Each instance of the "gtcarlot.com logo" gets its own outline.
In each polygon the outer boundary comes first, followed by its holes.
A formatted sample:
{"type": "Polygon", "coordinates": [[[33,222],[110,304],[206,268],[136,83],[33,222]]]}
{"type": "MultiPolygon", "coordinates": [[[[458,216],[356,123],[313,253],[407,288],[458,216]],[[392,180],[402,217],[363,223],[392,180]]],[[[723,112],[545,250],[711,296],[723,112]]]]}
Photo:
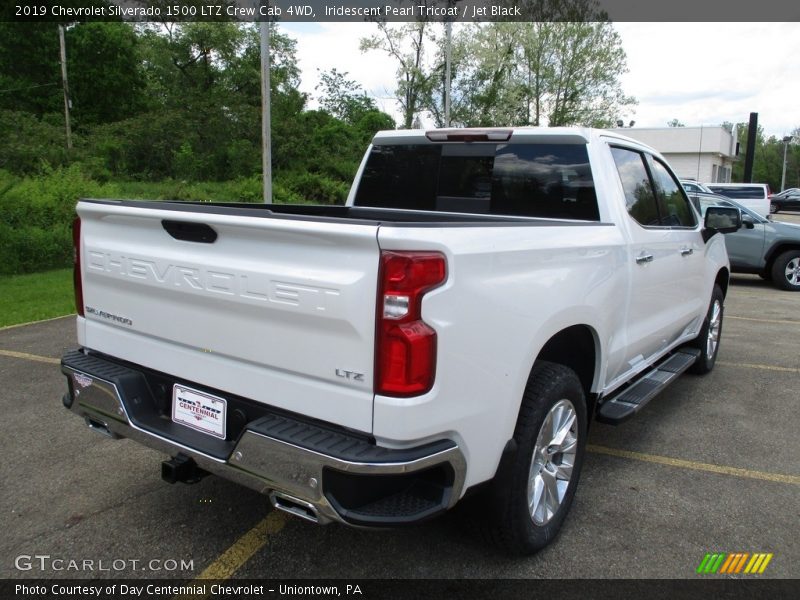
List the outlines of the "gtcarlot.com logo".
{"type": "Polygon", "coordinates": [[[696,571],[699,574],[763,574],[773,557],[772,553],[741,553],[706,553],[696,571]]]}
{"type": "Polygon", "coordinates": [[[194,571],[193,560],[159,559],[137,559],[133,558],[99,559],[55,557],[48,554],[37,554],[33,555],[19,555],[15,558],[14,565],[18,571],[63,572],[93,572],[97,571],[110,572],[135,571],[171,572],[178,571],[194,571]]]}

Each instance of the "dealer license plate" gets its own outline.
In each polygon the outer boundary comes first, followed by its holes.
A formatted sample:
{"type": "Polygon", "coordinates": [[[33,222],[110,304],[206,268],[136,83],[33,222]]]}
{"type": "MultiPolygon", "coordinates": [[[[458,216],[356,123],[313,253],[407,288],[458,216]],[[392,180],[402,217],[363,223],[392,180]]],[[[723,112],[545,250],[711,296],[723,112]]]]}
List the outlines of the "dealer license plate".
{"type": "Polygon", "coordinates": [[[225,399],[192,389],[175,383],[173,387],[172,418],[173,422],[187,426],[212,436],[222,439],[226,439],[226,413],[227,403],[225,399]]]}

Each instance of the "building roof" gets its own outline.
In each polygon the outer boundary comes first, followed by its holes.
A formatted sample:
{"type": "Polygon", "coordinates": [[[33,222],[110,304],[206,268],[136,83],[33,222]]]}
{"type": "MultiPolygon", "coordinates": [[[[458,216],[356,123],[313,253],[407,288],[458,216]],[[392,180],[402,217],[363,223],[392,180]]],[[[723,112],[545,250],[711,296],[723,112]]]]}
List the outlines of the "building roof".
{"type": "Polygon", "coordinates": [[[640,141],[657,149],[664,154],[691,153],[702,153],[717,154],[730,159],[736,158],[736,136],[721,126],[698,126],[694,127],[620,128],[610,130],[625,135],[640,141]]]}

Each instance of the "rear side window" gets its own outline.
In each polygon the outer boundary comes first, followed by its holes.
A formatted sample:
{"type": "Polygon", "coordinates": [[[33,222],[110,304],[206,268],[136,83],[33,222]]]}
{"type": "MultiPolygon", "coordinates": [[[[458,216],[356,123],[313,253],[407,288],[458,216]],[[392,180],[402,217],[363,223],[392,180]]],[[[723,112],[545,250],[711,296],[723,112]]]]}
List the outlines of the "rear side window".
{"type": "Polygon", "coordinates": [[[454,144],[388,145],[374,147],[367,161],[355,198],[354,205],[386,208],[588,220],[599,221],[599,213],[586,145],[577,144],[510,144],[458,143],[454,144]]]}
{"type": "Polygon", "coordinates": [[[612,146],[611,150],[621,181],[625,196],[627,209],[632,218],[642,225],[647,226],[659,226],[660,222],[656,198],[646,167],[643,154],[635,151],[612,146]]]}

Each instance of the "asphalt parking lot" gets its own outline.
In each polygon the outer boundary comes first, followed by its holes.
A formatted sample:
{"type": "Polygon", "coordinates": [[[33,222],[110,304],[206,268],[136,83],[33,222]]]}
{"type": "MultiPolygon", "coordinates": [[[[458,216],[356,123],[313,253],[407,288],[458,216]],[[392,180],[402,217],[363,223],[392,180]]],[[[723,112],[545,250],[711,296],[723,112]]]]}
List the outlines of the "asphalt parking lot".
{"type": "MultiPolygon", "coordinates": [[[[334,525],[321,528],[271,510],[266,497],[211,476],[195,486],[165,484],[160,480],[161,455],[129,441],[114,441],[95,434],[60,405],[66,382],[57,365],[63,349],[76,346],[72,317],[0,330],[0,407],[3,417],[0,504],[4,525],[0,543],[0,578],[104,577],[223,578],[480,578],[603,577],[693,578],[706,552],[766,552],[774,555],[762,577],[800,578],[800,435],[800,352],[800,294],[780,291],[755,276],[733,276],[727,300],[722,346],[716,369],[706,377],[683,376],[633,420],[616,428],[594,422],[589,436],[590,445],[575,503],[558,540],[539,555],[523,559],[501,556],[476,533],[463,509],[409,530],[361,531],[334,525]],[[61,570],[21,557],[48,554],[51,559],[93,561],[93,571],[61,570]],[[124,569],[97,570],[121,559],[126,561],[124,569]]],[[[800,215],[779,215],[782,220],[800,222],[800,215]]]]}

